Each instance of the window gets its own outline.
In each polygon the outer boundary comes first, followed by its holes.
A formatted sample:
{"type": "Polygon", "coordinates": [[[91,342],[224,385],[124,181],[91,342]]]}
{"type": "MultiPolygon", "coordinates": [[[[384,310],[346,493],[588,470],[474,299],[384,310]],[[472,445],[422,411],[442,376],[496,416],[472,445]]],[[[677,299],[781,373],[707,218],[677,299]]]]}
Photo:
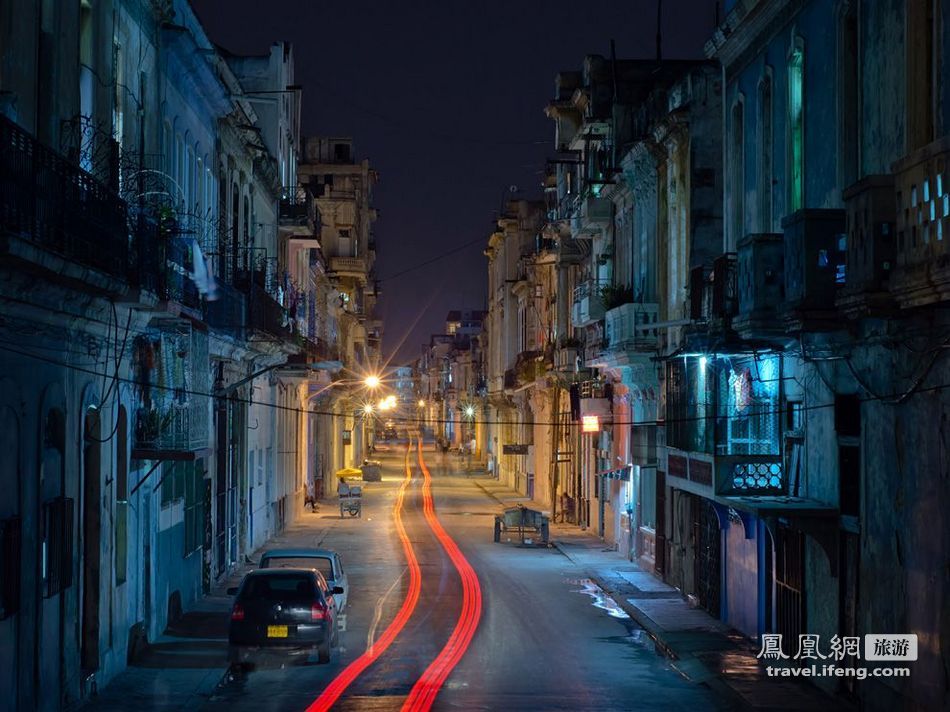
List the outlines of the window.
{"type": "Polygon", "coordinates": [[[334,144],[334,155],[336,161],[347,162],[350,160],[350,148],[349,144],[341,143],[334,144]]]}
{"type": "Polygon", "coordinates": [[[115,489],[116,502],[115,525],[115,585],[123,584],[127,579],[128,508],[128,464],[127,441],[127,419],[125,407],[120,407],[118,413],[118,419],[116,431],[116,466],[115,489]]]}
{"type": "Polygon", "coordinates": [[[248,577],[241,592],[240,597],[245,600],[284,601],[291,601],[300,600],[309,601],[315,596],[317,591],[313,578],[313,574],[288,574],[284,575],[261,575],[248,577]]]}
{"type": "Polygon", "coordinates": [[[860,83],[858,55],[858,41],[857,8],[855,3],[841,3],[840,10],[838,32],[838,77],[836,93],[838,97],[838,153],[839,185],[849,186],[857,180],[859,170],[858,159],[861,106],[860,97],[860,83]]]}
{"type": "Polygon", "coordinates": [[[723,367],[718,376],[718,402],[716,423],[717,455],[773,455],[779,453],[779,411],[780,357],[774,355],[757,358],[753,356],[725,358],[721,360],[723,367]]]}
{"type": "Polygon", "coordinates": [[[641,514],[640,526],[652,529],[656,529],[656,472],[655,468],[641,468],[640,473],[640,492],[641,514]]]}
{"type": "Polygon", "coordinates": [[[766,66],[765,73],[758,87],[759,133],[759,216],[760,230],[767,233],[772,231],[772,185],[773,181],[772,170],[772,93],[771,68],[766,66]]]}
{"type": "Polygon", "coordinates": [[[162,463],[161,468],[162,472],[161,489],[161,506],[167,506],[178,500],[182,499],[184,495],[184,471],[186,464],[174,461],[167,461],[162,463]]]}
{"type": "Polygon", "coordinates": [[[332,563],[331,559],[326,557],[291,557],[278,556],[274,557],[268,557],[264,560],[262,568],[296,568],[313,569],[319,571],[327,581],[333,581],[334,579],[332,563]]]}
{"type": "Polygon", "coordinates": [[[41,516],[42,534],[41,565],[42,569],[44,597],[51,597],[70,587],[72,582],[74,500],[70,498],[58,497],[43,503],[41,516]]]}
{"type": "Polygon", "coordinates": [[[744,144],[744,105],[741,95],[733,106],[732,114],[731,155],[731,180],[732,206],[732,233],[730,244],[734,247],[743,236],[745,228],[744,221],[744,202],[745,186],[744,165],[745,161],[744,144]]]}
{"type": "Polygon", "coordinates": [[[0,621],[14,615],[19,610],[20,596],[21,530],[21,520],[17,517],[11,517],[0,521],[0,621]]]}
{"type": "Polygon", "coordinates": [[[121,152],[121,147],[123,143],[124,127],[123,97],[122,95],[125,87],[124,68],[124,59],[121,44],[114,37],[113,44],[113,51],[115,66],[115,93],[113,99],[113,115],[112,120],[113,137],[119,145],[121,152]]]}
{"type": "Polygon", "coordinates": [[[800,430],[803,426],[803,402],[788,400],[786,404],[786,430],[795,431],[800,430]]]}
{"type": "Polygon", "coordinates": [[[839,395],[835,396],[834,414],[835,430],[839,436],[852,437],[860,436],[861,426],[860,398],[855,394],[839,395]]]}
{"type": "Polygon", "coordinates": [[[839,449],[839,508],[842,515],[849,516],[860,516],[860,447],[850,445],[841,445],[839,449]]]}
{"type": "Polygon", "coordinates": [[[667,440],[669,445],[687,451],[711,453],[713,448],[712,409],[714,396],[715,372],[712,366],[712,360],[705,357],[690,356],[670,361],[667,368],[667,440]]]}
{"type": "Polygon", "coordinates": [[[204,522],[204,505],[206,482],[205,484],[203,459],[199,459],[194,463],[182,463],[180,468],[183,472],[185,494],[184,498],[185,510],[184,517],[185,531],[183,556],[187,557],[202,546],[204,522]]]}
{"type": "Polygon", "coordinates": [[[803,78],[804,51],[800,39],[797,39],[788,59],[788,191],[789,195],[787,212],[791,213],[802,208],[804,204],[804,96],[803,78]]]}

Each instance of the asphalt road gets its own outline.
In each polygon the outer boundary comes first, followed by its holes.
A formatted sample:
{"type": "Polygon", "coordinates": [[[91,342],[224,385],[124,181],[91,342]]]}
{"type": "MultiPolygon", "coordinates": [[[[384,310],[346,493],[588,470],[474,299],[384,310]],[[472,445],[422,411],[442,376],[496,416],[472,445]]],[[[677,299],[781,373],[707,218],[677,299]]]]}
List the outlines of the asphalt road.
{"type": "MultiPolygon", "coordinates": [[[[482,615],[471,645],[446,680],[432,708],[436,710],[549,710],[724,709],[728,706],[707,689],[684,680],[656,652],[650,638],[619,610],[557,549],[522,548],[492,541],[493,517],[501,507],[472,480],[454,471],[456,459],[429,451],[424,454],[433,479],[432,490],[437,516],[477,573],[482,593],[482,615]]],[[[248,674],[221,684],[205,708],[217,710],[304,710],[347,665],[365,651],[394,618],[405,597],[410,577],[393,518],[393,505],[404,474],[404,451],[383,455],[383,482],[365,484],[363,517],[340,519],[338,511],[326,507],[277,543],[332,548],[341,553],[349,579],[349,606],[339,648],[328,665],[281,663],[280,659],[264,661],[248,674]]],[[[347,688],[333,710],[399,710],[416,680],[443,648],[461,613],[462,587],[460,577],[423,516],[421,475],[414,454],[410,460],[415,475],[404,499],[402,518],[421,570],[422,590],[414,614],[390,647],[347,688]]]]}

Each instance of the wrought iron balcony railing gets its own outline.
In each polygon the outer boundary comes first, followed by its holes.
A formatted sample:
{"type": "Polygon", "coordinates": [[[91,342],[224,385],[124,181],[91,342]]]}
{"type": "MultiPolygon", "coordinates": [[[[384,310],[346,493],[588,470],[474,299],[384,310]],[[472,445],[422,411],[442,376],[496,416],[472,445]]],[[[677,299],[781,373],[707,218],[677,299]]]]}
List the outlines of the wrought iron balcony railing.
{"type": "Polygon", "coordinates": [[[206,319],[209,326],[240,341],[244,338],[247,321],[247,301],[244,293],[233,287],[220,282],[217,287],[218,299],[206,303],[206,319]]]}
{"type": "Polygon", "coordinates": [[[126,206],[121,198],[88,173],[36,139],[29,133],[5,117],[0,115],[0,230],[19,237],[75,262],[101,271],[116,277],[124,277],[128,268],[130,248],[126,206]]]}
{"type": "Polygon", "coordinates": [[[292,334],[291,324],[285,308],[271,297],[269,293],[261,286],[255,282],[251,282],[248,286],[249,306],[249,314],[248,325],[251,330],[270,335],[279,339],[289,339],[292,334]]]}
{"type": "Polygon", "coordinates": [[[309,188],[304,186],[298,186],[294,188],[288,188],[284,191],[279,204],[279,217],[281,225],[307,227],[313,230],[316,222],[315,208],[312,194],[309,188]]]}

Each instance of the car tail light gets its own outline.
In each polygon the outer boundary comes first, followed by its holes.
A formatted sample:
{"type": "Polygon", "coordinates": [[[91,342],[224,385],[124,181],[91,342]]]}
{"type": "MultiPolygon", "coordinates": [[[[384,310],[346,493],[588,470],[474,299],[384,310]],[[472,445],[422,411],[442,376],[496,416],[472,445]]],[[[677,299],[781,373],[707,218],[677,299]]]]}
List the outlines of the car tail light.
{"type": "Polygon", "coordinates": [[[245,613],[243,607],[239,603],[235,603],[232,609],[231,616],[231,620],[238,621],[243,621],[245,617],[245,613]]]}
{"type": "Polygon", "coordinates": [[[311,605],[311,621],[320,621],[327,620],[328,616],[328,611],[326,605],[318,602],[311,605]]]}

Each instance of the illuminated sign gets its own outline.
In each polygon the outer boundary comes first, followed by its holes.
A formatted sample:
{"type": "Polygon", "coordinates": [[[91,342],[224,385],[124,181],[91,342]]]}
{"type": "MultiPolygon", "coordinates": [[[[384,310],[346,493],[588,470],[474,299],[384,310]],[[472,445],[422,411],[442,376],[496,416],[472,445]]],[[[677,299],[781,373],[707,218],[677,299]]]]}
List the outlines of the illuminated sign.
{"type": "Polygon", "coordinates": [[[587,433],[592,433],[599,432],[600,430],[599,416],[595,415],[586,415],[582,417],[582,432],[587,433]]]}

